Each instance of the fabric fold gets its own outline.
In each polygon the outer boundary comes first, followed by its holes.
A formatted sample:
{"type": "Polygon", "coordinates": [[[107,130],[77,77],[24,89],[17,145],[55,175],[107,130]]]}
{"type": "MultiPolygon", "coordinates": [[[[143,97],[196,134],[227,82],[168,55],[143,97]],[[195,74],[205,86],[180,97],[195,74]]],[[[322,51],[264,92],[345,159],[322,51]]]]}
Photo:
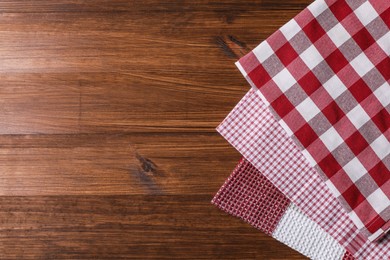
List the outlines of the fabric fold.
{"type": "Polygon", "coordinates": [[[236,65],[270,110],[287,135],[294,141],[310,165],[315,168],[327,187],[337,199],[358,229],[372,241],[384,235],[390,227],[390,81],[390,1],[386,0],[359,1],[353,0],[316,0],[299,14],[236,63],[236,65]]]}
{"type": "Polygon", "coordinates": [[[276,120],[254,89],[250,90],[218,127],[217,131],[269,180],[293,203],[307,216],[316,223],[357,259],[390,259],[390,237],[388,234],[378,242],[370,242],[357,228],[316,172],[309,164],[296,145],[276,120]]]}
{"type": "Polygon", "coordinates": [[[249,162],[243,158],[238,164],[230,176],[223,185],[213,199],[212,203],[224,211],[243,220],[263,232],[308,257],[312,259],[324,260],[335,259],[355,259],[329,235],[325,232],[315,223],[307,217],[285,196],[267,179],[253,166],[249,162]]]}

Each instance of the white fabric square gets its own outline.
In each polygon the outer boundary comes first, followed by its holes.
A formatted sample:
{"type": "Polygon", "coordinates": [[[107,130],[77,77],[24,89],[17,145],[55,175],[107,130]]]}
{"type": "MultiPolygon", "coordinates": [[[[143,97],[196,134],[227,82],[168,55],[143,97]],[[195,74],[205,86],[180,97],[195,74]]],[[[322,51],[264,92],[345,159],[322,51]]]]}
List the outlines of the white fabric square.
{"type": "Polygon", "coordinates": [[[341,23],[337,23],[336,26],[335,26],[327,32],[327,34],[334,44],[338,47],[339,47],[349,39],[351,38],[350,34],[348,33],[341,23]]]}
{"type": "Polygon", "coordinates": [[[350,211],[352,212],[348,212],[348,215],[352,220],[357,227],[358,229],[362,229],[364,226],[364,225],[360,219],[354,211],[350,211]]]}
{"type": "Polygon", "coordinates": [[[374,91],[374,94],[379,101],[383,106],[383,107],[387,107],[390,103],[390,87],[389,83],[385,82],[385,83],[374,91]]]}
{"type": "Polygon", "coordinates": [[[247,77],[248,74],[247,74],[245,70],[242,66],[238,60],[235,64],[236,66],[245,78],[246,77],[247,77]]]}
{"type": "Polygon", "coordinates": [[[366,2],[356,9],[354,12],[358,18],[362,23],[365,27],[368,24],[377,17],[378,17],[378,14],[369,2],[370,1],[366,1],[366,2]]]}
{"type": "Polygon", "coordinates": [[[280,121],[279,119],[279,123],[287,133],[287,135],[291,137],[294,133],[293,132],[285,122],[282,118],[280,121]]]}
{"type": "Polygon", "coordinates": [[[370,236],[369,237],[370,240],[373,241],[378,238],[381,234],[383,234],[384,231],[381,229],[383,228],[379,229],[375,232],[375,233],[370,236]]]}
{"type": "Polygon", "coordinates": [[[328,8],[328,7],[324,0],[317,0],[315,1],[307,7],[309,11],[313,14],[314,17],[317,17],[319,15],[328,8]]]}
{"type": "Polygon", "coordinates": [[[340,191],[336,188],[331,180],[328,180],[324,182],[326,183],[326,184],[328,188],[329,188],[336,198],[340,196],[341,195],[340,191]]]}
{"type": "Polygon", "coordinates": [[[389,31],[378,40],[377,39],[377,43],[384,52],[388,55],[390,55],[390,31],[389,31]]]}
{"type": "Polygon", "coordinates": [[[275,76],[273,78],[274,82],[276,83],[283,93],[285,92],[292,86],[296,83],[296,81],[287,68],[285,68],[275,76]]]}
{"type": "Polygon", "coordinates": [[[374,65],[372,63],[363,52],[360,54],[354,59],[350,62],[351,65],[354,69],[359,75],[361,77],[362,77],[373,68],[374,68],[374,65]]]}
{"type": "Polygon", "coordinates": [[[305,148],[302,152],[302,153],[306,159],[309,163],[310,166],[313,167],[317,164],[317,163],[311,155],[305,148]]]}
{"type": "Polygon", "coordinates": [[[390,144],[386,137],[382,134],[375,140],[370,145],[376,154],[381,160],[390,154],[390,144]]]}
{"type": "Polygon", "coordinates": [[[327,82],[325,82],[323,86],[332,98],[335,99],[348,89],[344,86],[344,84],[339,78],[337,75],[333,75],[327,82]]]}
{"type": "Polygon", "coordinates": [[[290,20],[290,21],[280,28],[280,30],[287,40],[289,40],[295,36],[301,29],[300,27],[294,19],[290,20]]]}
{"type": "Polygon", "coordinates": [[[262,100],[265,104],[267,106],[271,105],[270,104],[268,101],[261,92],[261,91],[256,88],[255,89],[255,90],[257,94],[262,100]]]}
{"type": "Polygon", "coordinates": [[[359,103],[358,105],[351,110],[346,115],[353,125],[358,129],[371,119],[370,118],[369,116],[364,110],[359,103]]]}
{"type": "Polygon", "coordinates": [[[338,146],[344,142],[343,138],[338,134],[334,127],[331,127],[331,128],[321,135],[320,138],[328,149],[331,152],[337,148],[338,146]]]}
{"type": "Polygon", "coordinates": [[[307,122],[309,121],[319,113],[321,112],[319,108],[316,105],[311,99],[312,98],[308,97],[297,106],[296,107],[296,108],[298,111],[307,122]]]}
{"type": "Polygon", "coordinates": [[[312,45],[308,48],[299,56],[309,68],[311,70],[321,62],[324,60],[324,59],[320,53],[318,51],[315,46],[316,45],[312,45]]]}
{"type": "Polygon", "coordinates": [[[386,209],[386,208],[390,206],[390,201],[381,189],[377,189],[377,190],[367,197],[367,200],[377,213],[379,213],[386,209]]]}
{"type": "Polygon", "coordinates": [[[253,48],[253,52],[260,63],[264,62],[267,59],[272,55],[274,54],[274,52],[270,45],[269,45],[267,41],[264,41],[254,49],[253,48]]]}
{"type": "Polygon", "coordinates": [[[367,171],[363,165],[361,163],[357,157],[354,157],[350,162],[343,167],[344,170],[350,178],[354,183],[359,179],[364,176],[367,172],[367,171]]]}

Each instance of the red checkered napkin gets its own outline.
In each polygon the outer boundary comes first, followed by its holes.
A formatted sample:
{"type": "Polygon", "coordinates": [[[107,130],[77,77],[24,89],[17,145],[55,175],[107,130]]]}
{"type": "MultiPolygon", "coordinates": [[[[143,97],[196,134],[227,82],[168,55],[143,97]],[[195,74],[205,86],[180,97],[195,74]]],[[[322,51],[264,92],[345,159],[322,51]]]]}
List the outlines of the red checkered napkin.
{"type": "Polygon", "coordinates": [[[255,227],[261,231],[296,250],[312,259],[321,259],[325,260],[334,259],[355,259],[350,254],[316,224],[306,216],[294,205],[266,178],[253,166],[247,160],[242,159],[236,167],[231,175],[212,200],[212,203],[224,211],[241,219],[255,227]]]}
{"type": "Polygon", "coordinates": [[[255,90],[251,90],[238,104],[217,129],[224,138],[230,143],[253,165],[305,214],[316,223],[357,259],[367,260],[372,259],[390,259],[390,233],[377,242],[371,242],[360,232],[316,172],[311,166],[295,144],[276,120],[255,90]]]}
{"type": "Polygon", "coordinates": [[[254,87],[282,126],[298,145],[311,165],[315,167],[328,187],[337,198],[357,227],[365,232],[371,241],[377,239],[390,228],[390,93],[390,31],[390,0],[317,0],[239,61],[237,65],[248,81],[254,87]]]}

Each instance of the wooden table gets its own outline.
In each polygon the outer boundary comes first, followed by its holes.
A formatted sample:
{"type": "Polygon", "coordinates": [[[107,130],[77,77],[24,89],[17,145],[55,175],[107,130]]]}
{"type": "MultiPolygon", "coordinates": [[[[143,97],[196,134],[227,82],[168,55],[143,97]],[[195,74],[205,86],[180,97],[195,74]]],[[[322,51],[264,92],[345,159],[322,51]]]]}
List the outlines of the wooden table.
{"type": "Polygon", "coordinates": [[[0,257],[6,259],[117,258],[192,259],[304,259],[301,255],[235,218],[227,215],[210,204],[211,199],[241,157],[214,129],[250,87],[234,66],[234,61],[259,43],[309,4],[310,0],[225,0],[217,1],[195,0],[29,0],[0,1],[0,172],[0,257]]]}

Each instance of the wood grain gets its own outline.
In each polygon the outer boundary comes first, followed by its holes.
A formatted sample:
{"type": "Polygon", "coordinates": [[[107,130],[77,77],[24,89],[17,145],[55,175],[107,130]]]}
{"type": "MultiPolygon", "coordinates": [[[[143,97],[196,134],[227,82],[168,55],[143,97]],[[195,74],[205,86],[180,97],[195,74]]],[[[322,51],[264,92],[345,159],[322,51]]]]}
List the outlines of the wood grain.
{"type": "Polygon", "coordinates": [[[239,220],[225,214],[212,206],[210,201],[241,156],[213,130],[247,91],[248,87],[233,63],[309,4],[308,0],[257,1],[155,0],[80,0],[38,1],[15,0],[0,1],[0,259],[256,259],[305,259],[300,254],[277,242],[239,220]]]}

